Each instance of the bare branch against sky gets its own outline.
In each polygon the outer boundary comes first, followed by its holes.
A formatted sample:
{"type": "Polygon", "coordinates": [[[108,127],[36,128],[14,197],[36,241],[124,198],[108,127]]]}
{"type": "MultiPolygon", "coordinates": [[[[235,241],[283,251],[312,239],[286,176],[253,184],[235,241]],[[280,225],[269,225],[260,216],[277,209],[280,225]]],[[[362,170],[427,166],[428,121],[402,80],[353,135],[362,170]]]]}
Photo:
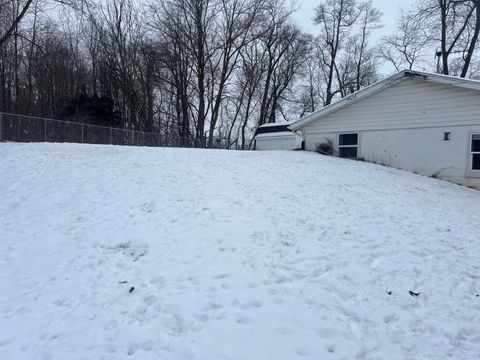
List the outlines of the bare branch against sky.
{"type": "MultiPolygon", "coordinates": [[[[376,32],[376,36],[380,37],[392,33],[395,29],[396,19],[400,12],[400,8],[408,9],[414,2],[414,0],[373,0],[374,4],[383,14],[382,22],[385,26],[383,28],[376,32]]],[[[299,9],[296,14],[299,24],[306,30],[315,34],[315,26],[312,19],[313,17],[315,7],[317,7],[321,0],[298,0],[298,5],[299,9]]]]}
{"type": "MultiPolygon", "coordinates": [[[[373,0],[374,5],[383,13],[381,21],[383,26],[374,32],[372,34],[372,41],[379,41],[384,36],[390,35],[395,32],[398,17],[402,8],[406,10],[413,6],[416,0],[373,0]]],[[[306,31],[313,34],[319,33],[317,27],[314,23],[313,18],[315,11],[314,11],[321,1],[319,0],[297,0],[297,7],[298,9],[295,14],[298,24],[306,31]]],[[[389,73],[395,72],[395,69],[386,62],[381,68],[382,73],[388,74],[389,73]]]]}

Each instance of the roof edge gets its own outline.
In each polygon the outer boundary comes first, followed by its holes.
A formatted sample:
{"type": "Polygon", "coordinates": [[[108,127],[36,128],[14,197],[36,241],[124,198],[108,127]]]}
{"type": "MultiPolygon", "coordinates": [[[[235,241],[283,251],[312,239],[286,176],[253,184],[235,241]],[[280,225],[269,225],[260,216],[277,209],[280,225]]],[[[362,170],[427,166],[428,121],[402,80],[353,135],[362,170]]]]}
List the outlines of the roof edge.
{"type": "Polygon", "coordinates": [[[412,70],[404,70],[398,73],[379,81],[356,92],[342,99],[324,107],[319,110],[308,115],[298,120],[290,125],[289,128],[294,131],[300,129],[325,116],[360,100],[368,97],[387,87],[389,87],[405,79],[415,79],[464,88],[475,90],[480,90],[480,81],[451,76],[412,70]]]}

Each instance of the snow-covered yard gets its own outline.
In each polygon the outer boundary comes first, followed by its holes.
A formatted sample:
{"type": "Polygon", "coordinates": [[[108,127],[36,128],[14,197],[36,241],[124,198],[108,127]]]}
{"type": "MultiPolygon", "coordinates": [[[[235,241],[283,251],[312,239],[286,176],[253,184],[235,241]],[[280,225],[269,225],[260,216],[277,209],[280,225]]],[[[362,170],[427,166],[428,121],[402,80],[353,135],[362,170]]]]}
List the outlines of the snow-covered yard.
{"type": "Polygon", "coordinates": [[[0,144],[0,358],[5,360],[38,359],[195,359],[206,360],[241,359],[479,359],[480,351],[480,192],[389,168],[301,152],[241,152],[55,144],[0,144]]]}

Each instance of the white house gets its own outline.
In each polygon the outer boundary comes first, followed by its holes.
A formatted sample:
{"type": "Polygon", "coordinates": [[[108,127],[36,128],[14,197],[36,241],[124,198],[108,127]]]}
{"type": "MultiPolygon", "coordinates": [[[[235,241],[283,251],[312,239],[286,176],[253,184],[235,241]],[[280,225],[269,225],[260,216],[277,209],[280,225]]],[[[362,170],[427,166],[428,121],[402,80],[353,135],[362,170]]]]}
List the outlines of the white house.
{"type": "Polygon", "coordinates": [[[349,96],[301,119],[288,127],[303,137],[306,150],[314,151],[320,143],[332,142],[334,150],[340,157],[357,158],[444,179],[469,186],[480,187],[480,82],[454,77],[409,70],[405,70],[349,96]]]}
{"type": "Polygon", "coordinates": [[[288,123],[269,123],[263,125],[258,128],[255,134],[254,145],[254,149],[259,150],[292,150],[301,147],[302,138],[299,134],[295,133],[288,127],[288,123]]]}

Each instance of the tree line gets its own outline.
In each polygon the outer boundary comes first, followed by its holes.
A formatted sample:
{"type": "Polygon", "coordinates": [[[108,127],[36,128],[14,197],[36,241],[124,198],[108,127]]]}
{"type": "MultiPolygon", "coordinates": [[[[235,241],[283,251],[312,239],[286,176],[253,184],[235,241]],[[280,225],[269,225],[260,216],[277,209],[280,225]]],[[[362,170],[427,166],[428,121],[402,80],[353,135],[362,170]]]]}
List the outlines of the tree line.
{"type": "Polygon", "coordinates": [[[480,0],[420,0],[412,7],[401,11],[394,34],[381,37],[382,15],[371,0],[320,0],[313,15],[314,35],[302,29],[295,20],[295,8],[289,0],[162,0],[150,1],[118,0],[96,3],[86,0],[0,0],[0,111],[72,120],[162,134],[167,139],[182,139],[198,146],[245,149],[249,147],[256,128],[266,123],[295,120],[377,81],[385,70],[417,69],[474,78],[480,75],[477,46],[480,29],[480,0]]]}

